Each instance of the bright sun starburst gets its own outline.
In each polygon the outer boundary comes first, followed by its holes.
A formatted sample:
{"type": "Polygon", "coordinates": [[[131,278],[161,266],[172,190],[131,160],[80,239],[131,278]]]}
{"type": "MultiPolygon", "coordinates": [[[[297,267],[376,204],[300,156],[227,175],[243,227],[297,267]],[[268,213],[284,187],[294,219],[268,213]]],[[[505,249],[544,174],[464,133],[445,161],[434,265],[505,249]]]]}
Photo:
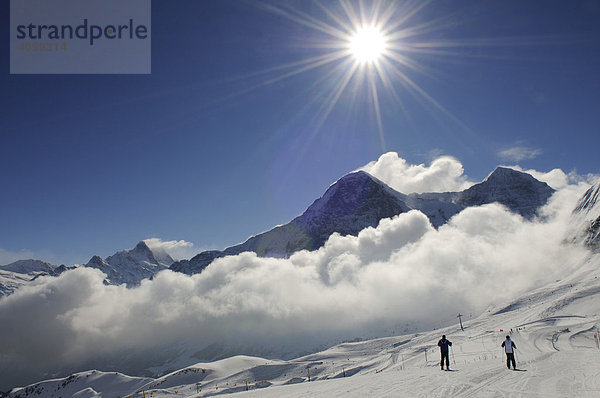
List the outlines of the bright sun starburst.
{"type": "Polygon", "coordinates": [[[447,26],[446,16],[435,20],[424,20],[417,15],[432,1],[406,2],[401,3],[393,0],[342,0],[325,4],[315,0],[309,9],[321,12],[308,12],[304,9],[299,9],[286,2],[280,2],[277,6],[263,5],[268,10],[314,31],[314,36],[308,38],[306,47],[314,47],[314,55],[286,64],[273,67],[263,73],[270,76],[255,87],[266,85],[316,69],[323,70],[321,78],[315,82],[315,87],[322,87],[321,91],[313,97],[312,103],[319,107],[311,123],[317,132],[345,93],[350,93],[350,104],[369,103],[378,131],[382,149],[386,149],[381,104],[381,99],[391,100],[409,121],[411,117],[403,102],[410,95],[434,111],[440,112],[459,124],[463,124],[439,103],[412,78],[413,74],[432,75],[429,64],[420,62],[425,57],[446,57],[461,54],[452,50],[464,44],[458,41],[440,41],[432,40],[431,34],[447,26]]]}
{"type": "Polygon", "coordinates": [[[349,44],[349,51],[356,59],[360,64],[369,63],[373,63],[379,60],[381,56],[385,53],[387,45],[387,39],[380,29],[375,26],[363,26],[358,29],[350,39],[349,44]]]}

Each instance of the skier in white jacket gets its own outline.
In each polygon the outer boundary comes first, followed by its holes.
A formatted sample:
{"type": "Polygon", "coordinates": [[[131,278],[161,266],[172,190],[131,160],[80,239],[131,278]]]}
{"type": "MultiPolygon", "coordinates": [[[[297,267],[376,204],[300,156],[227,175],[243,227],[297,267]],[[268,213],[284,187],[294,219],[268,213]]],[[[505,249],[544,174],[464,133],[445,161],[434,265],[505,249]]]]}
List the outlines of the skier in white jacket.
{"type": "Polygon", "coordinates": [[[516,347],[515,343],[509,338],[511,337],[507,335],[505,340],[502,344],[501,346],[504,347],[505,352],[507,357],[507,366],[510,370],[510,365],[512,361],[513,369],[516,369],[515,357],[514,356],[514,351],[516,347]]]}

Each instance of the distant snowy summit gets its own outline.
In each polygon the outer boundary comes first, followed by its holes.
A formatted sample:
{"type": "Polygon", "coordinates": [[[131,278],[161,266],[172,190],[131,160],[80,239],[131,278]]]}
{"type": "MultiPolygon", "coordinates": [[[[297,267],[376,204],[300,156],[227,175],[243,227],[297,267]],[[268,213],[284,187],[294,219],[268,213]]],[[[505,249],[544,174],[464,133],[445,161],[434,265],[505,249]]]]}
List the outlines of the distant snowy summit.
{"type": "Polygon", "coordinates": [[[174,261],[164,250],[150,249],[144,241],[140,241],[133,249],[120,251],[104,259],[98,256],[93,256],[85,266],[98,269],[107,275],[106,283],[118,285],[125,283],[128,287],[137,285],[144,279],[150,278],[158,272],[168,268],[174,261]]]}
{"type": "Polygon", "coordinates": [[[220,251],[205,251],[188,260],[177,261],[170,266],[171,270],[188,274],[199,273],[211,263],[214,259],[247,251],[251,251],[266,257],[287,257],[298,250],[315,250],[322,246],[331,234],[336,232],[342,235],[357,235],[363,228],[377,226],[380,220],[415,209],[424,213],[436,229],[444,224],[453,216],[467,207],[497,202],[526,218],[533,218],[540,206],[545,204],[554,191],[551,187],[528,174],[507,168],[499,167],[482,182],[460,192],[432,193],[414,193],[407,195],[396,191],[381,181],[364,171],[359,171],[348,174],[329,187],[323,196],[315,201],[304,213],[287,224],[279,226],[261,234],[251,237],[243,243],[220,251]]]}
{"type": "MultiPolygon", "coordinates": [[[[129,287],[135,286],[145,279],[152,278],[157,272],[167,269],[174,261],[164,250],[152,249],[142,240],[133,249],[120,251],[104,259],[98,256],[93,256],[85,267],[98,269],[107,275],[104,283],[117,285],[125,284],[129,287]]],[[[49,263],[37,260],[21,260],[0,267],[0,297],[10,295],[21,286],[29,283],[42,276],[57,276],[68,270],[76,268],[63,265],[57,267],[49,263]]]]}
{"type": "Polygon", "coordinates": [[[46,273],[47,274],[52,273],[56,267],[49,263],[39,260],[30,259],[26,260],[20,260],[7,265],[0,267],[3,271],[34,275],[46,273]]]}
{"type": "Polygon", "coordinates": [[[11,294],[21,286],[30,282],[41,276],[49,275],[56,276],[67,270],[75,268],[62,265],[57,267],[49,263],[38,260],[30,259],[26,260],[20,260],[0,267],[0,297],[11,294]]]}

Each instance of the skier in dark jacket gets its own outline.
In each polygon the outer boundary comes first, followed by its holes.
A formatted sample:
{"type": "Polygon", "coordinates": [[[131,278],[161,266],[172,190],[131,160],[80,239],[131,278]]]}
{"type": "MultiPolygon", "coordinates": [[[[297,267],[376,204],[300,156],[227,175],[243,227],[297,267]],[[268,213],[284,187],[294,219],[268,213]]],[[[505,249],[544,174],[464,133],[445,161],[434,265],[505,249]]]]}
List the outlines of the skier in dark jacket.
{"type": "Polygon", "coordinates": [[[509,338],[511,337],[507,335],[505,340],[502,344],[501,346],[504,347],[507,359],[507,366],[509,370],[510,369],[510,365],[512,361],[513,369],[516,369],[515,357],[514,356],[514,351],[516,347],[515,343],[509,338]]]}
{"type": "Polygon", "coordinates": [[[441,355],[441,360],[440,364],[442,371],[444,368],[444,360],[445,358],[446,366],[446,370],[449,370],[449,346],[453,346],[451,341],[447,340],[445,335],[442,335],[442,337],[440,341],[439,339],[438,346],[440,347],[441,355]]]}

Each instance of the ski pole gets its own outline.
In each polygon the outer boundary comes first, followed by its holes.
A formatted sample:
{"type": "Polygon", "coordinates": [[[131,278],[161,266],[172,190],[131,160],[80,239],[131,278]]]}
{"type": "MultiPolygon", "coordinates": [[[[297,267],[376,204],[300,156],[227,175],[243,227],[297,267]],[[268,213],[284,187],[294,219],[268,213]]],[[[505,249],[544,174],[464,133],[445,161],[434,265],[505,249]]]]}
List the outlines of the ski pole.
{"type": "Polygon", "coordinates": [[[452,356],[453,363],[454,365],[456,364],[454,355],[452,346],[450,347],[452,356]]]}

